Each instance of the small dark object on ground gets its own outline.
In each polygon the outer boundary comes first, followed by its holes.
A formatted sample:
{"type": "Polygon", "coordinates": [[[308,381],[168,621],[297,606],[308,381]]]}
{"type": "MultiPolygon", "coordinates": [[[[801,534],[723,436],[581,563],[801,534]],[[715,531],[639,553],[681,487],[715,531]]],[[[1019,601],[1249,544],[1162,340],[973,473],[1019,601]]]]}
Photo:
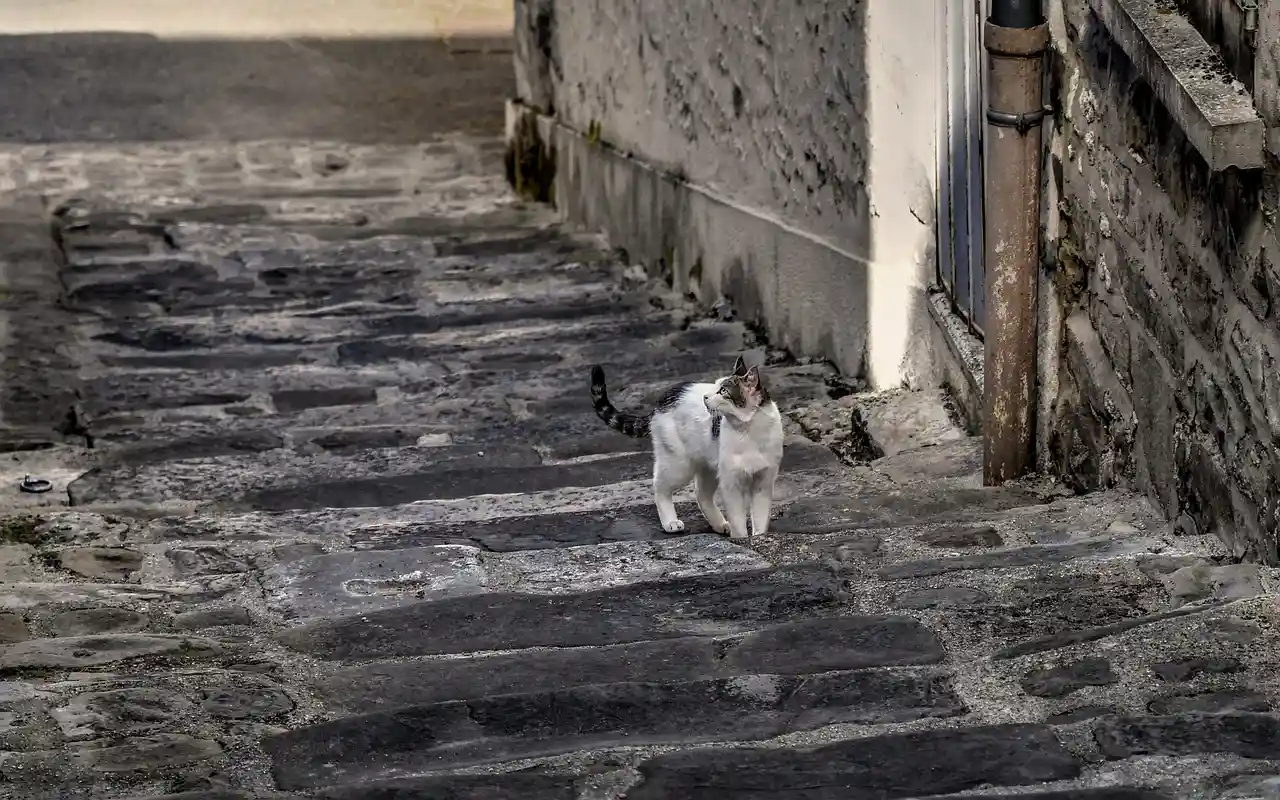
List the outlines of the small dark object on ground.
{"type": "Polygon", "coordinates": [[[19,488],[22,492],[35,494],[49,492],[52,487],[51,481],[39,478],[33,478],[29,475],[26,475],[20,484],[19,488]]]}

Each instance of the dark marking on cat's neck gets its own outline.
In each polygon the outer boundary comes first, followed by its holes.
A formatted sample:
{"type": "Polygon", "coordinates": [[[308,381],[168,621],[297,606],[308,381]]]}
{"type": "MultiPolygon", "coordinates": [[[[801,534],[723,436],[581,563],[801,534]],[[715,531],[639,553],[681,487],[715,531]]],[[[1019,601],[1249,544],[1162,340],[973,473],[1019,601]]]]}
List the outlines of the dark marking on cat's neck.
{"type": "Polygon", "coordinates": [[[718,415],[712,416],[711,436],[712,440],[719,440],[721,433],[722,417],[718,415]]]}

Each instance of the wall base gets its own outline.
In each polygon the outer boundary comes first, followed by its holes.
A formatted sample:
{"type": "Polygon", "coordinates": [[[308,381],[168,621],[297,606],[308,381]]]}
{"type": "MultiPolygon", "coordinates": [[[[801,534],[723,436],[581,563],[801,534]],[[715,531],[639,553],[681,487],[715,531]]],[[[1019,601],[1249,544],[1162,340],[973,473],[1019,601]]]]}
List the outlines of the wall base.
{"type": "MultiPolygon", "coordinates": [[[[524,195],[551,197],[565,221],[606,235],[613,246],[625,249],[629,259],[708,306],[726,297],[740,318],[763,325],[773,343],[798,355],[828,359],[849,377],[869,378],[869,361],[877,331],[883,331],[884,341],[905,336],[899,324],[878,328],[871,313],[872,267],[868,260],[759,210],[746,207],[621,152],[513,99],[507,105],[507,143],[513,153],[542,151],[541,162],[555,164],[552,185],[535,192],[524,182],[524,195]]],[[[980,425],[980,379],[974,379],[965,347],[950,343],[954,332],[930,308],[925,291],[907,292],[910,314],[897,307],[897,318],[909,320],[909,351],[899,375],[888,385],[918,388],[948,385],[956,395],[972,430],[980,425]]],[[[899,275],[887,275],[890,282],[907,280],[899,275]]]]}

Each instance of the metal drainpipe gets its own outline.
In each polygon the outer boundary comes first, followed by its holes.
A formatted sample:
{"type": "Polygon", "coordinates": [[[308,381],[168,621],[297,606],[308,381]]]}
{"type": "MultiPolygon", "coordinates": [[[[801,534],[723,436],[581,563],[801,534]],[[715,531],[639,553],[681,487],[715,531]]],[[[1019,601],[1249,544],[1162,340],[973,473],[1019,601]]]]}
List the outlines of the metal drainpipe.
{"type": "Polygon", "coordinates": [[[993,0],[983,36],[989,64],[985,181],[985,240],[986,298],[984,385],[984,483],[991,487],[1026,474],[1034,463],[1034,419],[1036,372],[1036,300],[1040,236],[1041,124],[1047,113],[1042,100],[1043,55],[1050,39],[1040,0],[993,0]]]}

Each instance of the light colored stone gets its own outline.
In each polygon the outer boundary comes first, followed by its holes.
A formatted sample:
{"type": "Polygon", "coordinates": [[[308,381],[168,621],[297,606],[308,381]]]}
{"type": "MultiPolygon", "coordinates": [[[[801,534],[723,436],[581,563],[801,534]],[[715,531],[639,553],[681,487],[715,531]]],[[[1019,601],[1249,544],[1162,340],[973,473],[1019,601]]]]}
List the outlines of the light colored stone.
{"type": "Polygon", "coordinates": [[[41,668],[45,667],[78,668],[108,664],[146,656],[206,656],[222,652],[223,648],[211,640],[171,635],[115,634],[105,635],[31,640],[8,645],[0,651],[0,668],[41,668]]]}
{"type": "Polygon", "coordinates": [[[884,456],[893,456],[906,451],[964,440],[968,435],[949,418],[941,391],[910,391],[901,390],[861,396],[854,404],[855,424],[861,426],[884,456]]]}
{"type": "Polygon", "coordinates": [[[114,582],[131,580],[142,567],[143,555],[137,551],[125,548],[85,547],[63,549],[56,556],[61,567],[83,577],[114,582]]]}

